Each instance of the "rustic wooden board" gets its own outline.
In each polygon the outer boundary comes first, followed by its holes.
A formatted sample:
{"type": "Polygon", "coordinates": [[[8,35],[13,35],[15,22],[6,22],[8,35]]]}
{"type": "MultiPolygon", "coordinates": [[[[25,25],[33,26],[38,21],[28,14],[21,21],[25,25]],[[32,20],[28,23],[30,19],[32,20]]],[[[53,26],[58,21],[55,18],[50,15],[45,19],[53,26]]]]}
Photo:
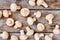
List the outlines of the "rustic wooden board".
{"type": "MultiPolygon", "coordinates": [[[[36,27],[37,23],[43,23],[45,25],[46,29],[43,31],[41,32],[52,32],[52,31],[56,24],[60,25],[60,11],[57,10],[39,10],[40,11],[42,12],[42,14],[41,18],[37,19],[36,23],[35,23],[29,27],[35,30],[35,32],[40,32],[38,31],[37,31],[36,27]],[[53,19],[53,24],[51,25],[49,25],[47,19],[46,21],[45,16],[48,14],[52,14],[56,17],[53,19]]],[[[0,19],[0,24],[1,22],[0,27],[0,32],[4,31],[13,32],[18,32],[22,29],[16,29],[12,28],[15,26],[10,27],[5,24],[7,18],[2,17],[4,18],[0,19]]],[[[21,28],[25,30],[25,27],[28,26],[30,25],[28,25],[26,19],[27,21],[27,17],[24,17],[20,15],[19,11],[14,12],[16,13],[11,13],[13,14],[9,17],[11,17],[16,21],[17,20],[23,23],[23,28],[21,28]]],[[[33,13],[37,11],[39,11],[37,10],[31,10],[30,16],[32,16],[33,13]]]]}

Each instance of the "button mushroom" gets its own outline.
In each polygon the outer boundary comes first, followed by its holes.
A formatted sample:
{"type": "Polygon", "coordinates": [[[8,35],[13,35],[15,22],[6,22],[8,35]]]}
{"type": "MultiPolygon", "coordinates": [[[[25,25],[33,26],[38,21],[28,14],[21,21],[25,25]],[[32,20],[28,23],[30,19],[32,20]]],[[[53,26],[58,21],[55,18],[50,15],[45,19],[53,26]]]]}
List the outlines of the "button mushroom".
{"type": "Polygon", "coordinates": [[[56,34],[60,34],[60,32],[59,25],[55,25],[57,26],[53,29],[53,33],[56,34]]]}
{"type": "Polygon", "coordinates": [[[38,31],[42,31],[46,28],[45,27],[42,23],[38,23],[37,25],[37,29],[38,31]]]}
{"type": "Polygon", "coordinates": [[[6,20],[6,24],[9,26],[13,26],[14,24],[14,19],[13,18],[9,18],[6,20]]]}
{"type": "Polygon", "coordinates": [[[35,12],[34,14],[37,18],[41,17],[41,12],[39,11],[35,12]]]}
{"type": "Polygon", "coordinates": [[[18,21],[16,21],[15,24],[14,28],[16,29],[17,28],[21,28],[22,27],[22,23],[18,21]]]}
{"type": "Polygon", "coordinates": [[[43,6],[46,8],[48,7],[47,3],[43,0],[37,0],[37,5],[40,6],[42,5],[43,6]]]}
{"type": "Polygon", "coordinates": [[[18,37],[14,35],[12,35],[10,40],[18,40],[18,37]]]}
{"type": "Polygon", "coordinates": [[[2,11],[0,11],[0,19],[2,16],[2,11]]]}
{"type": "Polygon", "coordinates": [[[24,30],[20,30],[20,40],[25,40],[29,37],[24,33],[24,30]]]}
{"type": "Polygon", "coordinates": [[[33,25],[33,24],[36,20],[36,18],[29,17],[27,18],[27,22],[29,25],[33,25]]]}
{"type": "Polygon", "coordinates": [[[14,12],[18,9],[22,9],[21,8],[19,5],[18,7],[16,3],[12,3],[10,6],[11,11],[14,12]]]}
{"type": "Polygon", "coordinates": [[[26,35],[31,36],[34,34],[34,30],[29,28],[30,27],[26,27],[27,32],[26,35]]]}
{"type": "Polygon", "coordinates": [[[5,17],[9,17],[11,14],[11,12],[7,10],[3,10],[3,16],[5,17]]]}
{"type": "Polygon", "coordinates": [[[27,8],[22,8],[20,12],[22,16],[28,16],[30,12],[31,11],[27,8]]]}
{"type": "Polygon", "coordinates": [[[54,17],[54,15],[53,14],[49,14],[47,15],[46,16],[46,20],[50,21],[49,22],[49,24],[52,24],[52,20],[54,17]]]}
{"type": "Polygon", "coordinates": [[[8,32],[4,31],[1,35],[0,33],[0,37],[2,37],[4,39],[8,39],[9,36],[8,32]]]}

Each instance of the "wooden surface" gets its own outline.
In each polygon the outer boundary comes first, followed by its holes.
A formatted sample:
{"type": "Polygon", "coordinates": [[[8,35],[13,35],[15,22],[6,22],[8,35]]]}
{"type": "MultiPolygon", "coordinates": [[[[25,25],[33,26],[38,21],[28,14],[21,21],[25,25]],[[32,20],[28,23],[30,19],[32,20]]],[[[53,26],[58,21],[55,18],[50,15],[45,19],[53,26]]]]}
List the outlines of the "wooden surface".
{"type": "MultiPolygon", "coordinates": [[[[34,29],[36,34],[36,32],[43,33],[46,35],[50,34],[50,32],[51,34],[56,24],[60,25],[60,0],[45,0],[46,2],[49,6],[48,8],[44,8],[43,6],[39,6],[38,8],[38,6],[32,7],[28,4],[28,0],[0,0],[0,10],[4,11],[2,10],[7,9],[9,10],[11,8],[9,8],[11,3],[15,2],[16,4],[20,6],[21,5],[23,7],[29,8],[31,12],[30,15],[32,16],[33,13],[37,11],[41,11],[42,13],[42,14],[41,18],[37,19],[36,23],[30,26],[28,25],[26,20],[28,18],[26,17],[21,16],[19,12],[21,11],[17,10],[15,13],[11,13],[13,14],[9,17],[11,17],[16,21],[17,20],[23,23],[23,28],[21,28],[25,30],[25,28],[27,25],[32,29],[34,29]],[[55,16],[53,20],[53,24],[51,25],[50,26],[45,18],[45,16],[48,14],[53,14],[55,16]],[[36,29],[36,24],[38,23],[43,23],[45,25],[46,29],[44,31],[40,32],[36,29]],[[17,16],[17,17],[16,18],[16,16],[17,16]]],[[[10,27],[5,24],[7,18],[2,17],[0,20],[0,34],[4,31],[6,31],[10,33],[10,37],[11,35],[15,35],[19,36],[20,35],[19,31],[22,29],[16,29],[12,28],[15,26],[10,27]]],[[[58,35],[54,35],[54,39],[52,40],[60,40],[60,34],[58,35]]],[[[28,40],[34,40],[33,35],[32,37],[27,39],[28,40]]],[[[0,40],[4,40],[5,39],[0,38],[0,40]]],[[[7,39],[10,40],[10,39],[11,38],[7,39]]],[[[42,40],[44,40],[43,38],[42,40]]]]}

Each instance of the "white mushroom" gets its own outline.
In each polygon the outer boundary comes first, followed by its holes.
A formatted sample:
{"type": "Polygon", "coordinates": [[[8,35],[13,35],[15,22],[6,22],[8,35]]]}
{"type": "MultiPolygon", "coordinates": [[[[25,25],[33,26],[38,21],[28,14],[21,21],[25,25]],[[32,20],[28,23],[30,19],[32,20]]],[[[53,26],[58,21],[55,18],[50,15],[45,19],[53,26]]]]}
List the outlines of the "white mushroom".
{"type": "Polygon", "coordinates": [[[39,35],[40,39],[42,37],[44,37],[44,35],[45,34],[41,33],[39,35]]]}
{"type": "Polygon", "coordinates": [[[8,32],[4,31],[1,35],[0,33],[0,37],[2,37],[4,39],[8,39],[9,36],[8,32]]]}
{"type": "Polygon", "coordinates": [[[52,20],[54,17],[54,15],[53,14],[49,14],[47,15],[46,16],[46,20],[50,21],[49,22],[49,24],[52,24],[52,20]]]}
{"type": "Polygon", "coordinates": [[[24,33],[24,30],[20,30],[20,40],[25,40],[29,37],[24,33]]]}
{"type": "Polygon", "coordinates": [[[0,19],[2,16],[2,11],[0,11],[0,19]]]}
{"type": "Polygon", "coordinates": [[[46,28],[45,27],[42,23],[38,23],[37,25],[37,29],[38,31],[42,31],[46,28]]]}
{"type": "Polygon", "coordinates": [[[41,17],[41,12],[39,11],[35,12],[34,14],[37,18],[41,17]]]}
{"type": "Polygon", "coordinates": [[[9,18],[6,20],[6,24],[9,26],[13,26],[14,24],[14,19],[13,18],[9,18]]]}
{"type": "Polygon", "coordinates": [[[18,37],[14,35],[12,35],[10,40],[18,40],[18,37]]]}
{"type": "Polygon", "coordinates": [[[3,16],[5,17],[9,17],[11,14],[11,12],[7,10],[3,10],[3,16]]]}
{"type": "Polygon", "coordinates": [[[26,27],[27,32],[26,35],[31,36],[34,34],[34,30],[29,28],[30,27],[26,27]]]}
{"type": "Polygon", "coordinates": [[[39,6],[43,5],[46,9],[48,7],[47,3],[43,0],[37,0],[37,5],[39,6]]]}
{"type": "Polygon", "coordinates": [[[33,24],[36,20],[36,18],[29,17],[27,18],[27,22],[29,25],[33,25],[33,24]]]}
{"type": "Polygon", "coordinates": [[[31,11],[27,8],[22,8],[20,12],[22,16],[28,16],[30,12],[31,11]]]}
{"type": "Polygon", "coordinates": [[[53,33],[56,34],[60,34],[60,32],[59,25],[55,25],[57,26],[53,29],[53,33]]]}
{"type": "Polygon", "coordinates": [[[14,28],[16,29],[17,28],[21,28],[22,27],[22,23],[18,21],[16,21],[15,24],[14,28]]]}
{"type": "Polygon", "coordinates": [[[18,9],[22,9],[21,8],[19,5],[18,7],[16,3],[12,3],[10,6],[11,11],[14,12],[18,9]]]}

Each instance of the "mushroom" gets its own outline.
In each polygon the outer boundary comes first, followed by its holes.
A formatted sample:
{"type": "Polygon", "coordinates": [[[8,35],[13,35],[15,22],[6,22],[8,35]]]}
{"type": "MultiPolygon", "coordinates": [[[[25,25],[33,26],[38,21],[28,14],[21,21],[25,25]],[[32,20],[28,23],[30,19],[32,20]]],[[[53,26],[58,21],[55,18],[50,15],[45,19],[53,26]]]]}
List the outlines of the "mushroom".
{"type": "Polygon", "coordinates": [[[25,40],[29,37],[24,33],[24,30],[20,30],[20,40],[25,40]]]}
{"type": "Polygon", "coordinates": [[[37,18],[41,17],[41,12],[39,11],[35,12],[34,14],[37,18]]]}
{"type": "Polygon", "coordinates": [[[54,17],[54,15],[53,14],[49,14],[47,15],[46,16],[46,20],[50,21],[49,22],[49,24],[52,24],[52,20],[54,17]]]}
{"type": "Polygon", "coordinates": [[[18,21],[16,21],[15,24],[14,28],[16,29],[17,28],[21,28],[22,27],[22,23],[18,21]]]}
{"type": "Polygon", "coordinates": [[[34,30],[29,28],[30,27],[26,27],[27,32],[26,35],[31,36],[34,34],[34,30]]]}
{"type": "Polygon", "coordinates": [[[18,37],[14,35],[12,35],[10,40],[18,40],[18,37]]]}
{"type": "Polygon", "coordinates": [[[35,6],[35,0],[29,0],[29,5],[31,6],[35,6]]]}
{"type": "Polygon", "coordinates": [[[2,11],[0,11],[0,19],[2,16],[2,11]]]}
{"type": "Polygon", "coordinates": [[[28,16],[30,12],[31,11],[27,8],[22,8],[20,12],[22,16],[28,16]]]}
{"type": "Polygon", "coordinates": [[[43,6],[46,8],[48,7],[47,3],[43,0],[37,0],[37,5],[40,6],[42,5],[43,6]]]}
{"type": "Polygon", "coordinates": [[[27,22],[29,25],[33,25],[33,24],[36,20],[36,18],[29,17],[27,18],[27,22]]]}
{"type": "Polygon", "coordinates": [[[0,33],[0,37],[2,37],[4,39],[8,39],[9,36],[8,32],[4,31],[1,35],[0,33]]]}
{"type": "Polygon", "coordinates": [[[18,7],[16,3],[12,3],[10,6],[11,11],[14,12],[18,9],[22,9],[21,8],[19,5],[18,7]]]}
{"type": "Polygon", "coordinates": [[[42,23],[38,23],[37,25],[37,29],[38,31],[42,31],[46,28],[45,27],[42,23]]]}
{"type": "Polygon", "coordinates": [[[53,33],[56,34],[60,34],[60,32],[59,25],[55,25],[57,26],[53,29],[53,33]]]}
{"type": "Polygon", "coordinates": [[[14,19],[13,18],[9,18],[6,20],[6,24],[9,26],[13,26],[14,24],[14,19]]]}
{"type": "Polygon", "coordinates": [[[5,17],[9,17],[11,14],[11,12],[7,10],[3,10],[3,16],[5,17]]]}
{"type": "Polygon", "coordinates": [[[45,34],[41,33],[39,35],[40,39],[42,37],[44,37],[44,35],[45,34]]]}

